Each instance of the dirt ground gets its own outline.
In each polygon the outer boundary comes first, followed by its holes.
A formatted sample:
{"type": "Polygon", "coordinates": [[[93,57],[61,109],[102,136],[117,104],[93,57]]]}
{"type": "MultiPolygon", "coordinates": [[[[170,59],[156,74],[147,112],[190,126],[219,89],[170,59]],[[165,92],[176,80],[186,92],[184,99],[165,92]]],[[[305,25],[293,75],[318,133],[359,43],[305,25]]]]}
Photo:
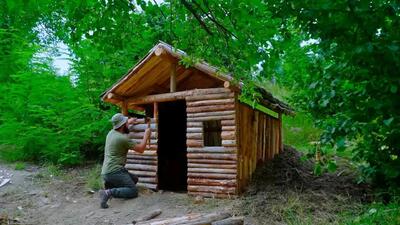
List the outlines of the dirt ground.
{"type": "Polygon", "coordinates": [[[98,193],[90,193],[89,189],[85,188],[85,177],[80,175],[84,173],[82,170],[71,170],[67,174],[60,177],[47,177],[47,172],[43,172],[39,169],[34,167],[29,168],[28,171],[16,171],[5,165],[0,165],[0,177],[10,177],[12,182],[0,188],[0,216],[13,220],[15,224],[129,224],[134,219],[153,210],[162,209],[162,214],[157,218],[181,216],[190,213],[202,213],[218,211],[230,211],[234,201],[224,200],[207,199],[204,203],[198,204],[194,204],[194,198],[188,196],[184,193],[162,192],[154,192],[144,189],[140,189],[140,195],[138,198],[129,200],[117,199],[111,199],[109,203],[110,208],[106,209],[100,209],[99,204],[98,193]]]}
{"type": "Polygon", "coordinates": [[[339,214],[345,210],[351,210],[364,201],[368,201],[368,187],[354,184],[354,177],[347,167],[339,167],[338,172],[317,177],[312,174],[312,164],[300,161],[301,154],[288,147],[285,152],[258,170],[247,192],[242,196],[234,200],[206,199],[201,203],[196,203],[194,198],[183,193],[163,192],[164,191],[154,192],[141,188],[139,197],[131,200],[112,199],[109,203],[110,209],[99,209],[98,193],[92,193],[85,187],[86,181],[85,172],[89,168],[69,169],[59,176],[55,176],[44,169],[33,166],[28,166],[23,170],[14,170],[11,164],[0,164],[0,179],[10,178],[11,182],[0,188],[0,218],[5,218],[12,223],[17,224],[128,224],[134,219],[153,210],[161,209],[162,213],[158,218],[165,218],[184,215],[190,213],[203,213],[221,211],[228,211],[235,215],[245,215],[245,224],[339,224],[339,214]]]}

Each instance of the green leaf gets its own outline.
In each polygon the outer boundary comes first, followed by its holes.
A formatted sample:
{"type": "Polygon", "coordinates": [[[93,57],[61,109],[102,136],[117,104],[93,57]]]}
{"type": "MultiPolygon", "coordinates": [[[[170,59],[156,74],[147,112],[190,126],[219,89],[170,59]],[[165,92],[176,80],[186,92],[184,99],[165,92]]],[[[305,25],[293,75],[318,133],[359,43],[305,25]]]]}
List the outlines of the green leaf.
{"type": "Polygon", "coordinates": [[[396,94],[395,93],[397,92],[398,88],[396,85],[392,84],[390,87],[391,94],[392,93],[396,94]]]}
{"type": "Polygon", "coordinates": [[[327,165],[327,170],[332,173],[333,172],[335,172],[337,168],[337,165],[335,160],[330,160],[327,165]]]}
{"type": "Polygon", "coordinates": [[[314,166],[314,173],[316,176],[320,176],[322,173],[322,167],[320,163],[316,163],[314,166]]]}
{"type": "Polygon", "coordinates": [[[391,126],[390,125],[394,119],[392,116],[391,118],[384,120],[383,119],[383,123],[387,126],[391,126]]]}
{"type": "Polygon", "coordinates": [[[343,151],[345,148],[345,142],[346,144],[345,139],[344,137],[340,137],[336,142],[336,146],[338,151],[343,151]]]}

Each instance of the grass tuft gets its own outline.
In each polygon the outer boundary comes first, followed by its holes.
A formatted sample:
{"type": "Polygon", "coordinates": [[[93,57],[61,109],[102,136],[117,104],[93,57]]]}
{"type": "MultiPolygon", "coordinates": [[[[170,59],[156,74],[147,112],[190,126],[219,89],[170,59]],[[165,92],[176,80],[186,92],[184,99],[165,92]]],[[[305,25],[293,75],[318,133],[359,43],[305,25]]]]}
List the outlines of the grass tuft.
{"type": "Polygon", "coordinates": [[[25,170],[26,168],[26,164],[23,162],[17,162],[15,165],[15,170],[25,170]]]}
{"type": "Polygon", "coordinates": [[[103,181],[101,177],[101,165],[99,164],[97,164],[87,172],[86,177],[86,182],[85,187],[90,190],[96,191],[100,190],[103,186],[103,181]]]}

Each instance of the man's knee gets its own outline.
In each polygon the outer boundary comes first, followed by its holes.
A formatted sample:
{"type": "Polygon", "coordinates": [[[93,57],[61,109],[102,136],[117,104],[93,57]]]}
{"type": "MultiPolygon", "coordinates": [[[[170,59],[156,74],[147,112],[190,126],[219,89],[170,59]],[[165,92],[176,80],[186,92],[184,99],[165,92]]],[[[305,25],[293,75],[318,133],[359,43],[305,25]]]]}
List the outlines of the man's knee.
{"type": "Polygon", "coordinates": [[[118,198],[134,198],[138,196],[138,188],[137,190],[136,186],[132,186],[134,187],[127,187],[115,188],[111,189],[112,196],[118,198]]]}
{"type": "Polygon", "coordinates": [[[134,198],[138,197],[138,188],[137,190],[136,186],[133,188],[131,188],[131,194],[129,198],[134,198]]]}

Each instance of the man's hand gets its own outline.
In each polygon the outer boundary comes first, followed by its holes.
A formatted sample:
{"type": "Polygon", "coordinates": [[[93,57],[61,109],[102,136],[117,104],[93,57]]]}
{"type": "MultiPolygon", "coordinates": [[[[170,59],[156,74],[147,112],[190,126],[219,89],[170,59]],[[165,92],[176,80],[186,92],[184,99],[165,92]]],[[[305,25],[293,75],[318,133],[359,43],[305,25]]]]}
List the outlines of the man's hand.
{"type": "Polygon", "coordinates": [[[149,128],[147,128],[144,133],[144,136],[141,142],[141,143],[136,145],[133,150],[139,153],[143,153],[145,151],[146,147],[146,145],[150,137],[151,133],[151,129],[149,128]]]}
{"type": "Polygon", "coordinates": [[[148,127],[145,131],[144,136],[144,140],[146,137],[146,142],[149,138],[150,140],[151,131],[150,127],[149,129],[148,127]]]}
{"type": "Polygon", "coordinates": [[[127,123],[131,125],[133,125],[137,124],[137,119],[138,118],[132,117],[128,119],[127,123]]]}

